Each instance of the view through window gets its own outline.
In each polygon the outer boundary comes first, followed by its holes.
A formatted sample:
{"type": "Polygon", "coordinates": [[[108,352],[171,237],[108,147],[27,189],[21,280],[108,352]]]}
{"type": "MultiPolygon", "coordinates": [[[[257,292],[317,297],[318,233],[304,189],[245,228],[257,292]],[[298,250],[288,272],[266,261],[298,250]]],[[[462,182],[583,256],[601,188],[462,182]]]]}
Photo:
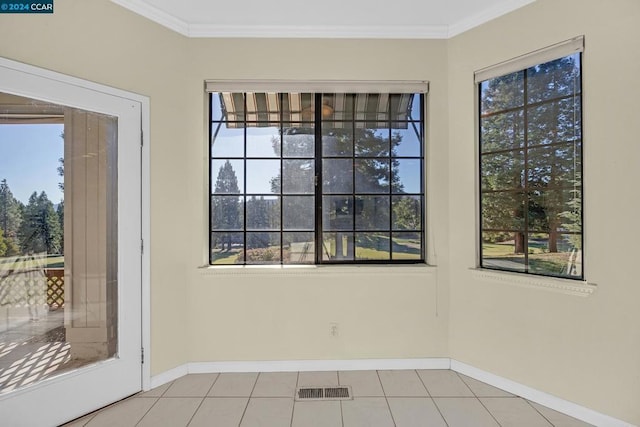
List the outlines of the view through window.
{"type": "Polygon", "coordinates": [[[579,279],[583,278],[582,177],[582,122],[581,53],[571,55],[502,76],[482,81],[479,85],[480,111],[480,153],[481,267],[579,279]]]}
{"type": "Polygon", "coordinates": [[[0,92],[0,395],[77,368],[115,356],[117,349],[117,169],[116,165],[117,117],[86,111],[0,92]]]}
{"type": "Polygon", "coordinates": [[[379,93],[357,94],[331,93],[247,93],[218,92],[210,94],[211,134],[210,199],[210,264],[404,263],[424,261],[424,95],[416,93],[397,94],[379,93]]]}

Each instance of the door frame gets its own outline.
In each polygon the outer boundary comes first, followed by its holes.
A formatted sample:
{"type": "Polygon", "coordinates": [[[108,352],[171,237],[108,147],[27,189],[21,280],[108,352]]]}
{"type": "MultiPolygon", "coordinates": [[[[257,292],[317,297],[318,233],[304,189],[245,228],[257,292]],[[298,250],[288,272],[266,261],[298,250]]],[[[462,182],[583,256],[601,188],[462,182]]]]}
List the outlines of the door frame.
{"type": "MultiPolygon", "coordinates": [[[[140,382],[142,390],[147,390],[151,388],[150,343],[150,329],[151,325],[150,310],[150,250],[151,244],[150,231],[150,101],[148,97],[64,74],[0,57],[0,67],[25,75],[25,79],[36,77],[117,97],[140,104],[141,153],[140,158],[141,163],[140,168],[141,178],[140,201],[141,259],[141,277],[140,281],[141,303],[140,311],[141,315],[141,375],[140,382]]],[[[39,99],[43,97],[33,90],[28,89],[28,84],[25,84],[17,95],[39,99]]],[[[19,389],[16,393],[23,393],[19,389]]]]}

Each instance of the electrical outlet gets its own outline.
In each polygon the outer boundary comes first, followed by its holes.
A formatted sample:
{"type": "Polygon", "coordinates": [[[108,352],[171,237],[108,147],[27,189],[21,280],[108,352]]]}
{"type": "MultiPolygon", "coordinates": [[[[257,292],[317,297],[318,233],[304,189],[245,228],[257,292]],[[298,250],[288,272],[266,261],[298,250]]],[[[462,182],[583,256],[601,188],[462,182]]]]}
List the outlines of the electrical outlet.
{"type": "Polygon", "coordinates": [[[330,328],[330,335],[333,337],[338,337],[339,335],[339,327],[338,323],[333,322],[329,324],[330,328]]]}

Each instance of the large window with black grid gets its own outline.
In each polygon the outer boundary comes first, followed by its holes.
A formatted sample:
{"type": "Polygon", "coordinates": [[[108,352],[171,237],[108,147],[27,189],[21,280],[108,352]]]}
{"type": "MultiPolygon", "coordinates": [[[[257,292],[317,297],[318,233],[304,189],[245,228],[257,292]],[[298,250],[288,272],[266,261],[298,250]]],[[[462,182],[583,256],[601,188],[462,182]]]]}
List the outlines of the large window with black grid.
{"type": "Polygon", "coordinates": [[[210,107],[210,265],[380,263],[419,263],[425,261],[424,226],[425,222],[424,171],[424,93],[320,93],[211,91],[209,95],[210,107]]]}
{"type": "Polygon", "coordinates": [[[576,38],[506,64],[498,65],[497,69],[482,73],[484,77],[477,78],[479,105],[480,267],[547,276],[583,279],[583,250],[582,89],[581,80],[583,39],[576,38]]]}

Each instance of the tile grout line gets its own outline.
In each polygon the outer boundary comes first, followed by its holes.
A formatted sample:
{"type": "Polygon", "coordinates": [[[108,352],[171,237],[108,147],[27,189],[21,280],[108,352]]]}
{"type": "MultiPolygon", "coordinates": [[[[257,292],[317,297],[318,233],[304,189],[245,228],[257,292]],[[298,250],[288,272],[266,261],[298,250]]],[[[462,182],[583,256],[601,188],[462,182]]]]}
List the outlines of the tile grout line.
{"type": "Polygon", "coordinates": [[[493,414],[486,406],[481,400],[480,398],[476,397],[476,398],[478,401],[496,422],[499,425],[497,426],[502,426],[501,424],[496,418],[493,414]]]}
{"type": "Polygon", "coordinates": [[[155,406],[162,398],[162,396],[161,396],[157,398],[157,399],[153,404],[136,423],[135,426],[138,426],[150,412],[155,406]]]}
{"type": "Polygon", "coordinates": [[[479,399],[480,397],[474,391],[464,380],[457,371],[451,371],[454,372],[459,379],[475,397],[479,399]]]}
{"type": "Polygon", "coordinates": [[[214,385],[217,381],[220,375],[218,372],[213,382],[206,392],[205,392],[203,397],[200,403],[190,418],[186,425],[187,427],[190,425],[198,411],[199,411],[201,407],[214,385]]]}
{"type": "Polygon", "coordinates": [[[255,381],[246,403],[243,413],[240,419],[239,426],[241,425],[247,410],[252,397],[251,397],[254,391],[258,380],[260,375],[260,373],[258,373],[258,374],[255,381]]]}
{"type": "Polygon", "coordinates": [[[552,426],[555,427],[555,424],[550,420],[542,413],[527,399],[522,398],[524,399],[523,400],[539,414],[552,426]]]}
{"type": "MultiPolygon", "coordinates": [[[[343,405],[342,401],[339,401],[340,407],[341,426],[344,427],[344,420],[343,409],[343,405]]],[[[340,371],[336,371],[338,386],[341,386],[340,373],[340,371]]],[[[353,389],[351,389],[352,396],[352,399],[355,399],[355,396],[353,394],[353,389]]]]}
{"type": "Polygon", "coordinates": [[[294,426],[293,425],[293,422],[294,414],[296,407],[296,398],[295,394],[298,387],[299,381],[300,373],[298,370],[296,380],[296,384],[294,390],[293,401],[291,417],[290,423],[290,427],[294,426]]]}
{"type": "Polygon", "coordinates": [[[449,427],[449,424],[442,413],[439,407],[435,401],[434,398],[425,383],[423,379],[420,375],[416,370],[418,377],[427,391],[427,392],[429,396],[428,396],[434,405],[441,417],[446,426],[449,427]]]}
{"type": "Polygon", "coordinates": [[[397,427],[395,420],[395,419],[391,410],[386,391],[384,389],[381,379],[379,375],[379,371],[377,369],[376,372],[384,395],[385,401],[387,405],[387,408],[391,417],[394,427],[397,427]]]}

